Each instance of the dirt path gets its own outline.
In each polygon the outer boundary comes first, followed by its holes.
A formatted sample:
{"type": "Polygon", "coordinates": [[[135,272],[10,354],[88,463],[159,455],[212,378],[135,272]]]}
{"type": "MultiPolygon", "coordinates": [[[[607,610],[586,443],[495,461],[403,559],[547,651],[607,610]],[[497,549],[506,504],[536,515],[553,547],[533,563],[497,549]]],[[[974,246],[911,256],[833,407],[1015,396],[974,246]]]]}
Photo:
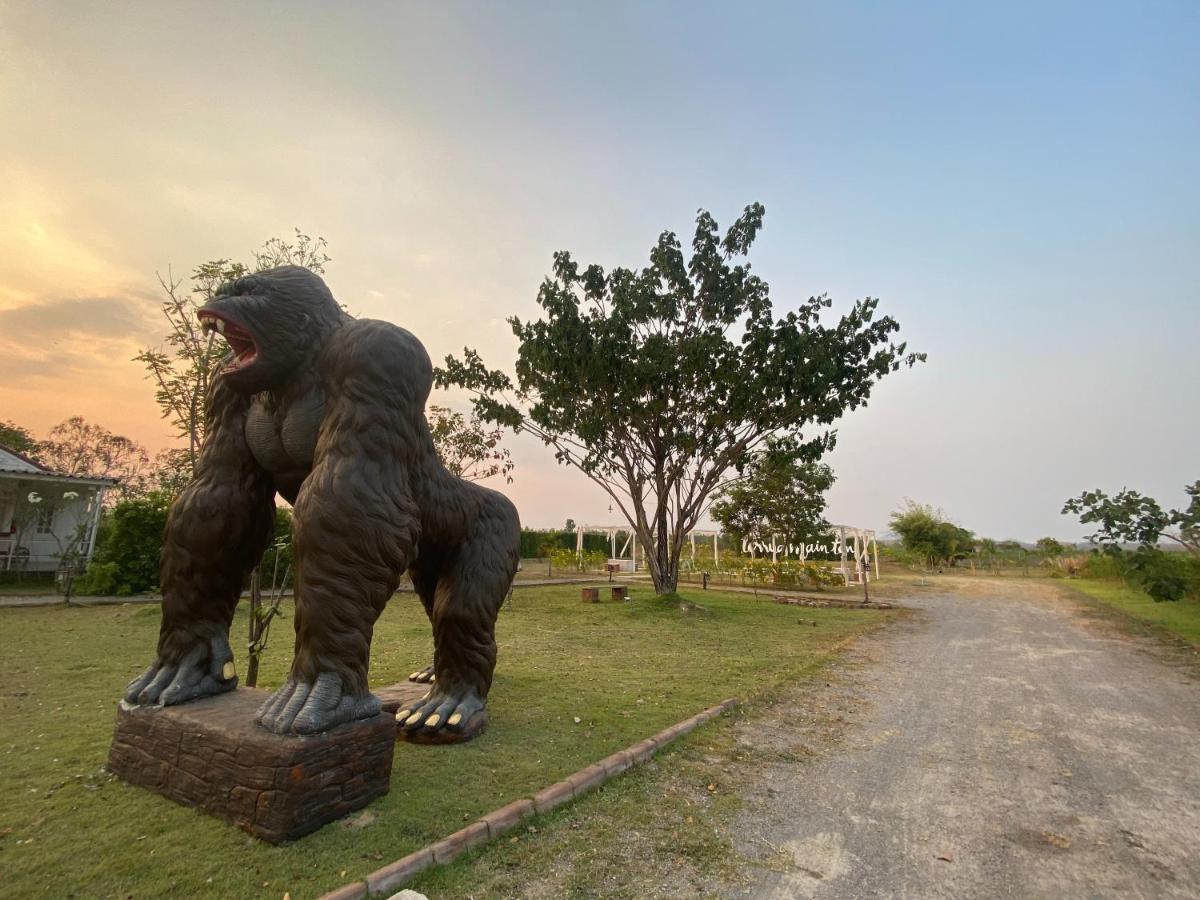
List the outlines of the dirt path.
{"type": "Polygon", "coordinates": [[[1200,897],[1200,686],[1195,669],[1176,664],[1149,645],[1086,620],[1054,586],[994,581],[964,585],[960,594],[919,597],[920,614],[862,643],[813,698],[797,697],[742,727],[741,741],[773,743],[784,755],[752,778],[750,802],[736,828],[740,854],[753,861],[752,884],[731,893],[753,897],[1010,897],[1055,896],[1200,897]],[[795,760],[816,753],[808,764],[795,760]]]}

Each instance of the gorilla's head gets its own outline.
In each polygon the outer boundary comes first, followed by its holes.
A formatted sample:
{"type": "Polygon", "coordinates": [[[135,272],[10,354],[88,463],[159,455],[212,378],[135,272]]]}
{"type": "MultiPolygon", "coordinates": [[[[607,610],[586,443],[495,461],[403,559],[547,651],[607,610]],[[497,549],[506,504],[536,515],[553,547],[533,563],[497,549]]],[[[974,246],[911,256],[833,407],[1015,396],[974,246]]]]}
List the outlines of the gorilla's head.
{"type": "Polygon", "coordinates": [[[298,368],[314,361],[330,333],[341,325],[348,317],[340,308],[323,280],[309,269],[298,266],[284,266],[251,274],[224,284],[218,288],[212,301],[197,311],[203,330],[221,333],[232,351],[223,364],[221,374],[229,386],[242,393],[255,393],[283,386],[298,368]]]}

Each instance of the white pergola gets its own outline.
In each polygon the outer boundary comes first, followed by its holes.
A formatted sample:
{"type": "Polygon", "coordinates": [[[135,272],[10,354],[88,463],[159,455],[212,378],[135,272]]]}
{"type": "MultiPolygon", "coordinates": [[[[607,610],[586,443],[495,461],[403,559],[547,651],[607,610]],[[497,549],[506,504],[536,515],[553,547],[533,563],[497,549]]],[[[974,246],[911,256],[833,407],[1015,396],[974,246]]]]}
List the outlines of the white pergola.
{"type": "Polygon", "coordinates": [[[622,559],[627,550],[631,550],[631,557],[634,570],[637,568],[636,541],[630,525],[592,524],[585,524],[576,526],[577,546],[577,559],[582,561],[584,537],[585,533],[606,534],[610,544],[610,559],[622,559]],[[617,544],[618,534],[623,532],[627,534],[626,540],[618,553],[617,544]]]}
{"type": "Polygon", "coordinates": [[[874,578],[879,579],[879,566],[878,549],[874,530],[841,525],[831,527],[831,531],[837,534],[841,561],[840,570],[847,584],[860,584],[871,579],[872,560],[874,569],[874,578]],[[854,564],[853,573],[848,566],[851,556],[854,564]]]}
{"type": "MultiPolygon", "coordinates": [[[[633,569],[637,570],[637,543],[632,528],[627,524],[621,525],[603,524],[605,525],[585,524],[576,526],[577,548],[577,559],[582,561],[584,533],[606,534],[610,544],[610,559],[623,559],[628,550],[631,554],[633,569]],[[617,541],[619,533],[626,533],[626,538],[618,552],[617,541]]],[[[713,563],[719,561],[719,550],[718,541],[720,532],[716,530],[697,529],[690,532],[691,559],[694,561],[696,557],[696,537],[712,537],[713,563]]]]}
{"type": "Polygon", "coordinates": [[[696,553],[696,536],[707,537],[711,536],[712,540],[713,560],[714,564],[719,562],[719,550],[718,541],[720,532],[716,530],[697,529],[690,532],[691,558],[692,562],[695,563],[696,553]]]}

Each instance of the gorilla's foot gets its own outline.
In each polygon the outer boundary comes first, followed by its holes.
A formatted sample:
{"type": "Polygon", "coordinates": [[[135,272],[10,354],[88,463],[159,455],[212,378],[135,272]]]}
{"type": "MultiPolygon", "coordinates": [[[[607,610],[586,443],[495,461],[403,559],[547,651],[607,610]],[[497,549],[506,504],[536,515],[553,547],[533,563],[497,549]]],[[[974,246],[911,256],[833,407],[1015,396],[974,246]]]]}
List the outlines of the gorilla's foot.
{"type": "Polygon", "coordinates": [[[418,683],[432,683],[436,681],[436,677],[434,673],[434,666],[431,664],[425,668],[412,673],[407,680],[418,683]]]}
{"type": "Polygon", "coordinates": [[[371,693],[355,696],[343,693],[341,677],[335,672],[320,673],[314,682],[306,682],[291,678],[265,702],[256,715],[256,721],[269,731],[279,734],[312,734],[326,731],[343,723],[371,717],[380,712],[380,700],[371,693]]]}
{"type": "Polygon", "coordinates": [[[127,686],[124,695],[125,703],[144,706],[180,704],[201,697],[219,694],[236,689],[238,679],[227,637],[222,633],[200,641],[176,663],[159,659],[127,686]]]}
{"type": "Polygon", "coordinates": [[[485,706],[475,690],[469,688],[457,691],[450,690],[437,684],[428,694],[411,707],[398,711],[396,719],[404,739],[415,742],[436,743],[449,743],[469,740],[484,729],[487,721],[485,706]]]}

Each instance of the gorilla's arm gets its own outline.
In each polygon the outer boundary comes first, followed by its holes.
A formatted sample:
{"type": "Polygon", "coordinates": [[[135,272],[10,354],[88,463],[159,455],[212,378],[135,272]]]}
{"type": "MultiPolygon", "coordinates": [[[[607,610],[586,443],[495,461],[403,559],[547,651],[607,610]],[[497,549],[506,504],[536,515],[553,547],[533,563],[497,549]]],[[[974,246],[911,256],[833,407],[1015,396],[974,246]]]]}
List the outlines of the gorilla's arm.
{"type": "Polygon", "coordinates": [[[420,536],[420,514],[409,478],[413,461],[424,449],[423,412],[431,381],[431,364],[422,346],[407,332],[385,322],[360,320],[344,326],[332,340],[322,356],[326,406],[311,473],[302,486],[295,506],[293,538],[297,573],[296,649],[290,679],[260,710],[259,721],[273,732],[314,732],[379,711],[378,700],[368,692],[367,671],[373,625],[413,559],[420,536]]]}
{"type": "Polygon", "coordinates": [[[227,634],[246,577],[259,560],[272,533],[274,488],[269,475],[256,464],[246,443],[244,424],[250,399],[234,393],[216,377],[208,396],[207,434],[192,480],[173,504],[168,517],[160,566],[163,614],[156,660],[148,670],[128,686],[125,699],[132,703],[169,705],[235,688],[237,681],[227,634]]]}

